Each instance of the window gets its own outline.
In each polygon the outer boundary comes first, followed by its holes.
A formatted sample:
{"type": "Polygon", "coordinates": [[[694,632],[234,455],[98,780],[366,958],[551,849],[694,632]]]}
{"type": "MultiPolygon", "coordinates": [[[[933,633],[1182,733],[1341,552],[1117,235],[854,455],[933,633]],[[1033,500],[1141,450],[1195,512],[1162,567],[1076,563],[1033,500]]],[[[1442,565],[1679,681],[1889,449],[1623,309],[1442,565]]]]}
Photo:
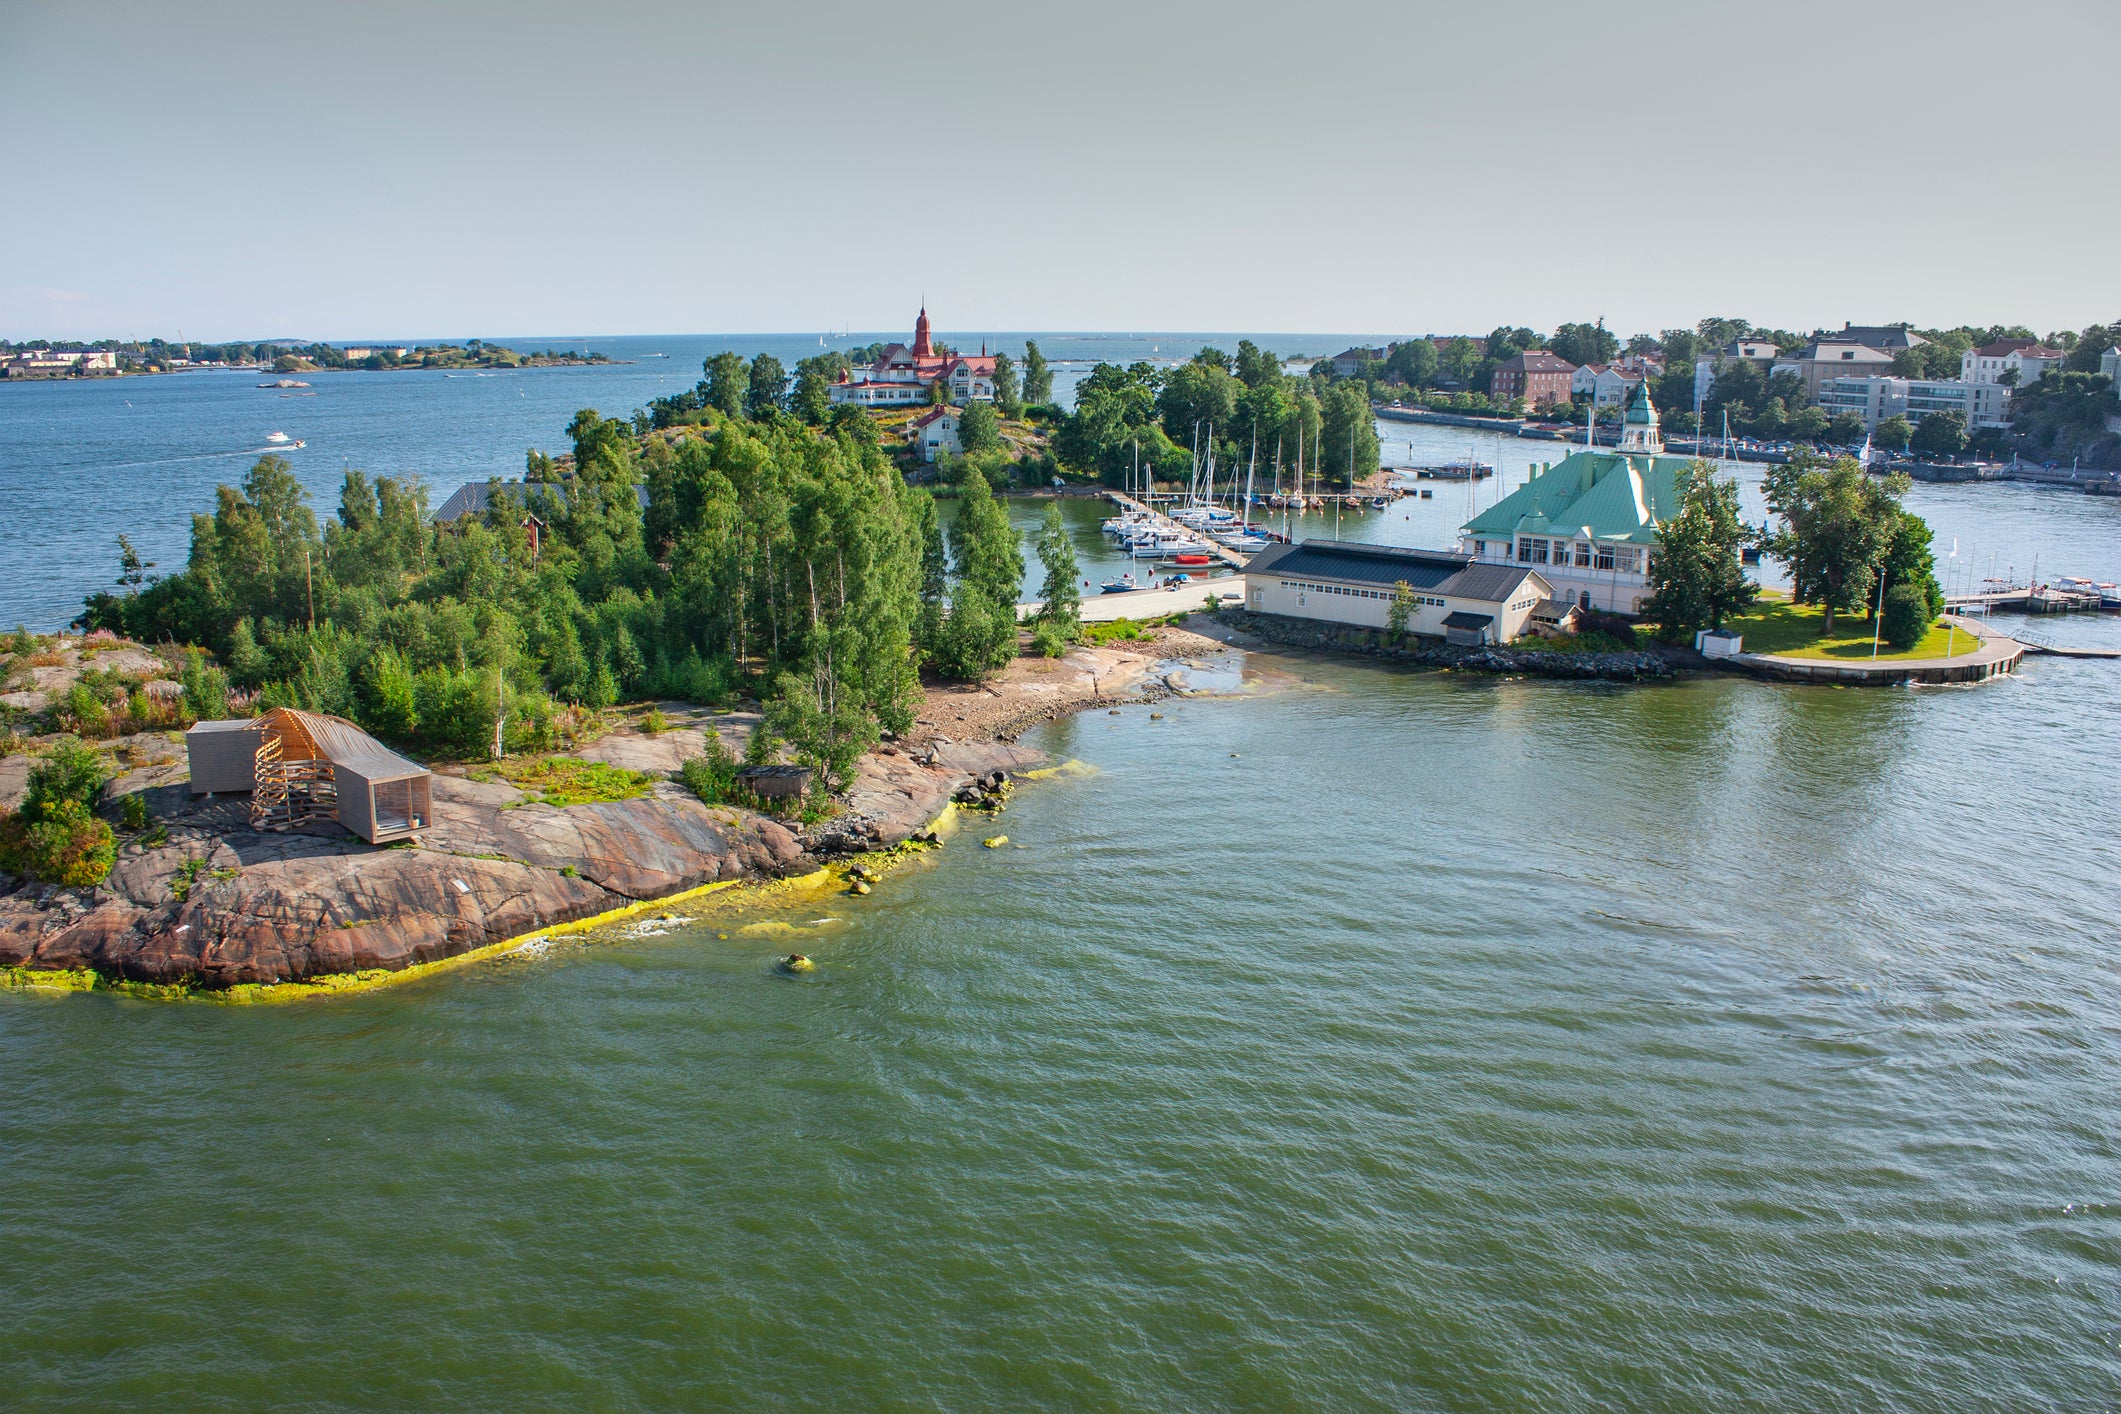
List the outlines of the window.
{"type": "Polygon", "coordinates": [[[1598,545],[1596,549],[1594,567],[1599,570],[1613,570],[1615,566],[1615,555],[1612,545],[1598,545]]]}
{"type": "Polygon", "coordinates": [[[1589,567],[1591,563],[1591,546],[1587,543],[1577,543],[1575,550],[1575,558],[1574,562],[1577,567],[1589,567]]]}

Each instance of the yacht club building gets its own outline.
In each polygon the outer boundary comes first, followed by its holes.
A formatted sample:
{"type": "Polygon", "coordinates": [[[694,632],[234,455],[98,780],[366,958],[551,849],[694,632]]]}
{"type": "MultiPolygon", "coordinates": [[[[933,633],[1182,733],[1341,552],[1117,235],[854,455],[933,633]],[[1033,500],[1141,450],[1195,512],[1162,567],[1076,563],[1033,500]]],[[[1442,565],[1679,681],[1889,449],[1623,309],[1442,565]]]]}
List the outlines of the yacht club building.
{"type": "Polygon", "coordinates": [[[1509,643],[1523,633],[1535,610],[1552,596],[1548,582],[1532,568],[1510,564],[1481,564],[1462,554],[1331,540],[1274,545],[1251,559],[1245,569],[1247,607],[1252,611],[1381,630],[1389,627],[1388,617],[1399,584],[1405,583],[1416,598],[1407,625],[1411,632],[1470,646],[1509,643]]]}
{"type": "Polygon", "coordinates": [[[1680,475],[1692,459],[1664,454],[1656,411],[1645,386],[1638,387],[1627,412],[1618,450],[1584,449],[1541,471],[1523,486],[1461,527],[1461,552],[1480,564],[1528,567],[1553,586],[1554,597],[1582,607],[1638,615],[1648,594],[1647,573],[1660,522],[1678,513],[1680,475]]]}

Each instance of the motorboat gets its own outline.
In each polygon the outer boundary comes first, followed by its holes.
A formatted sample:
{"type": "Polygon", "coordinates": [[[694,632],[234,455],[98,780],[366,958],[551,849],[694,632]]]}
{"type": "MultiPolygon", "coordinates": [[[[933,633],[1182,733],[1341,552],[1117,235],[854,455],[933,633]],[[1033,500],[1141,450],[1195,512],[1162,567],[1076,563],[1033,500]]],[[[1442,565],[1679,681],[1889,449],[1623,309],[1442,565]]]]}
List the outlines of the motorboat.
{"type": "Polygon", "coordinates": [[[277,380],[258,383],[258,387],[267,389],[278,388],[282,389],[291,388],[306,388],[311,386],[308,382],[291,379],[283,378],[277,380]]]}
{"type": "Polygon", "coordinates": [[[275,430],[266,434],[265,440],[268,444],[277,445],[286,444],[292,440],[288,434],[275,430]]]}
{"type": "Polygon", "coordinates": [[[1180,565],[1199,567],[1211,565],[1214,561],[1212,554],[1198,552],[1186,552],[1170,556],[1171,562],[1180,565]]]}
{"type": "Polygon", "coordinates": [[[1232,550],[1248,554],[1263,551],[1273,543],[1268,537],[1257,532],[1247,531],[1236,531],[1219,534],[1211,537],[1218,543],[1232,550]]]}
{"type": "Polygon", "coordinates": [[[1131,572],[1114,579],[1105,581],[1101,585],[1101,594],[1115,594],[1132,592],[1142,587],[1135,582],[1131,572]]]}
{"type": "Polygon", "coordinates": [[[2121,611],[2121,587],[2112,582],[2100,582],[2096,587],[2099,595],[2101,608],[2112,611],[2121,611]]]}

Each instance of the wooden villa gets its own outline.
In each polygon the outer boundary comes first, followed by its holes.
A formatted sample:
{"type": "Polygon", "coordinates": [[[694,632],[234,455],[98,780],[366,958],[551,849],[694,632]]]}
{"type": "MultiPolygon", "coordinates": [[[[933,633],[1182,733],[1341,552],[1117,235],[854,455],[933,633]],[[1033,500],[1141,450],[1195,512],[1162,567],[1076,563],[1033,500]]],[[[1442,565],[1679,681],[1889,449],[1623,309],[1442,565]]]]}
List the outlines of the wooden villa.
{"type": "Polygon", "coordinates": [[[249,791],[254,826],[282,830],[317,819],[333,819],[369,843],[386,843],[415,836],[432,821],[431,772],[396,753],[343,718],[278,707],[253,720],[200,722],[186,734],[194,794],[249,791]]]}

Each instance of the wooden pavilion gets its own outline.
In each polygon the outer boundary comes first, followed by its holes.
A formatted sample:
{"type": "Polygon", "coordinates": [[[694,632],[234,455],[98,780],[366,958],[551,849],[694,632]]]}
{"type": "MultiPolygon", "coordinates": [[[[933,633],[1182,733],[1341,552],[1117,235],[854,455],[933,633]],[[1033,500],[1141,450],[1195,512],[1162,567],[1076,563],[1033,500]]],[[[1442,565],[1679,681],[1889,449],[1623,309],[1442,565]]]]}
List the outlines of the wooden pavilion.
{"type": "Polygon", "coordinates": [[[231,789],[220,777],[231,775],[234,762],[221,760],[239,745],[252,746],[250,766],[251,819],[257,828],[283,830],[317,819],[333,819],[371,844],[411,838],[432,822],[431,772],[392,751],[344,718],[278,707],[249,722],[201,723],[187,734],[196,786],[211,775],[207,790],[231,789]]]}

